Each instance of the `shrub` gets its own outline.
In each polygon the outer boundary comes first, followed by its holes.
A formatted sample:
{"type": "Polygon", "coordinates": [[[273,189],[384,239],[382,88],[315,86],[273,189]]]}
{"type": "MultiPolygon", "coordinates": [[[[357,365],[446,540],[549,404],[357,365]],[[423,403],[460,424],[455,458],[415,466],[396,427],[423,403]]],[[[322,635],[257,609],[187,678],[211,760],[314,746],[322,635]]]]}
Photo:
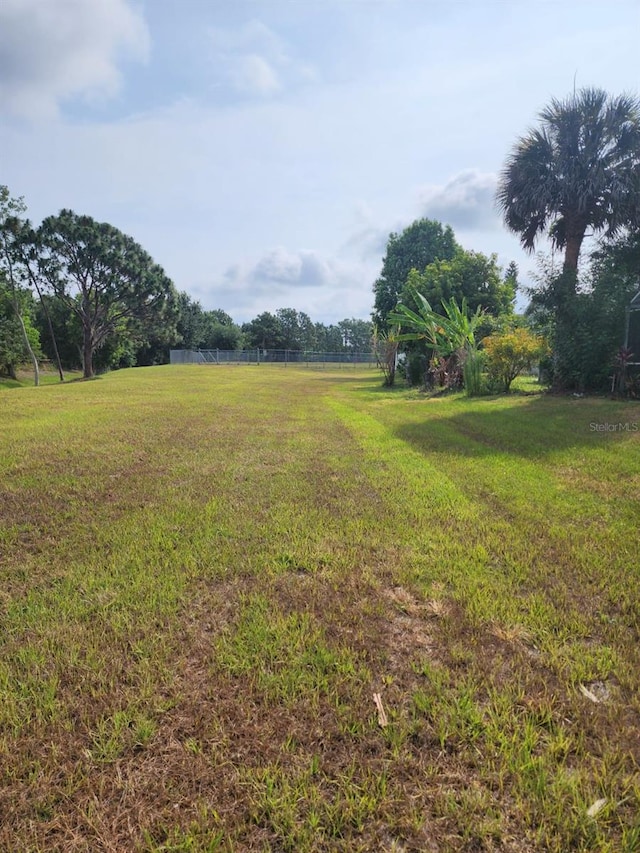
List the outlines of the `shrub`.
{"type": "Polygon", "coordinates": [[[508,332],[493,334],[484,340],[483,344],[486,355],[490,377],[499,383],[503,391],[508,393],[512,382],[524,369],[528,368],[547,354],[548,348],[545,339],[535,335],[522,327],[508,332]]]}

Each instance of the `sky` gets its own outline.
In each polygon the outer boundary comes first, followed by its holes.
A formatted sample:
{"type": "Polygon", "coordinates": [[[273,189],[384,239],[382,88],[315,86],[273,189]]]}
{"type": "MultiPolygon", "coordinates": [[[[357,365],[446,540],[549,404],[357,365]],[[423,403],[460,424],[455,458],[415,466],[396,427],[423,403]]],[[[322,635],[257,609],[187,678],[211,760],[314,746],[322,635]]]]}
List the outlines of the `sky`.
{"type": "Polygon", "coordinates": [[[635,0],[334,0],[0,0],[0,183],[26,202],[27,214],[34,224],[64,208],[110,223],[139,242],[182,290],[207,309],[223,308],[239,323],[284,306],[308,313],[315,322],[332,323],[347,317],[369,318],[388,237],[422,216],[450,224],[463,248],[496,255],[503,268],[514,259],[526,284],[537,266],[503,225],[494,201],[496,183],[509,151],[552,97],[564,98],[576,88],[596,86],[615,94],[640,91],[640,4],[635,0]]]}

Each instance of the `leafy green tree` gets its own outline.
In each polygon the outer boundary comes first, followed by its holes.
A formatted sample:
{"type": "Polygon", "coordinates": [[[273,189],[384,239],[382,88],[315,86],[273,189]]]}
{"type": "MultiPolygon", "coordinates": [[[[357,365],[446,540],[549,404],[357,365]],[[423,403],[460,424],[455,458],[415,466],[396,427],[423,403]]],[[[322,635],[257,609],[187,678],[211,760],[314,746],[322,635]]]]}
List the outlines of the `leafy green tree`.
{"type": "Polygon", "coordinates": [[[233,320],[230,315],[221,309],[214,309],[207,312],[215,322],[221,325],[226,326],[231,326],[235,325],[233,320]]]}
{"type": "Polygon", "coordinates": [[[41,344],[44,355],[53,362],[57,361],[59,365],[59,371],[80,369],[82,365],[81,345],[82,337],[82,330],[76,314],[70,311],[66,305],[52,294],[42,293],[40,301],[35,305],[35,324],[40,333],[41,344]],[[53,343],[55,339],[55,350],[53,343]]]}
{"type": "MultiPolygon", "coordinates": [[[[580,290],[572,300],[572,321],[569,334],[564,342],[558,339],[560,335],[556,315],[556,296],[554,285],[557,273],[548,259],[538,258],[539,272],[534,276],[538,284],[526,291],[530,299],[526,312],[527,326],[548,340],[555,356],[560,348],[562,355],[562,385],[583,392],[589,391],[602,392],[610,391],[616,366],[616,356],[625,339],[626,309],[639,287],[638,271],[640,267],[640,231],[609,241],[603,241],[592,254],[588,265],[583,272],[580,290]]],[[[544,358],[541,364],[545,379],[557,386],[555,373],[558,369],[558,358],[544,358]]]]}
{"type": "Polygon", "coordinates": [[[483,347],[487,357],[487,365],[490,375],[500,384],[503,391],[507,394],[513,381],[523,370],[531,367],[533,363],[540,360],[547,352],[547,345],[545,340],[524,328],[517,328],[510,331],[492,334],[483,340],[483,347]]]}
{"type": "Polygon", "coordinates": [[[321,323],[314,323],[314,349],[320,352],[332,352],[334,353],[343,352],[344,348],[344,342],[342,330],[338,325],[331,324],[327,326],[321,323]]]}
{"type": "Polygon", "coordinates": [[[7,187],[3,185],[0,188],[0,272],[3,276],[6,294],[13,308],[17,322],[21,332],[24,349],[32,362],[34,373],[34,384],[39,386],[39,367],[36,349],[32,344],[32,335],[30,335],[30,319],[23,314],[25,299],[23,298],[24,284],[29,279],[23,262],[22,249],[23,240],[21,236],[25,222],[21,218],[26,209],[23,200],[12,198],[7,187]]]}
{"type": "Polygon", "coordinates": [[[259,347],[265,349],[277,349],[297,352],[305,350],[313,350],[316,346],[316,328],[307,314],[291,308],[279,308],[274,315],[269,312],[264,312],[250,322],[242,325],[242,331],[249,347],[259,347]]]}
{"type": "Polygon", "coordinates": [[[21,329],[17,320],[11,298],[3,278],[0,278],[0,375],[16,379],[16,369],[26,356],[21,329]]]}
{"type": "Polygon", "coordinates": [[[126,323],[126,334],[130,340],[133,353],[135,366],[148,366],[168,363],[170,350],[177,345],[179,338],[177,326],[179,313],[178,308],[178,291],[171,285],[164,300],[157,305],[154,311],[143,318],[133,317],[129,318],[126,323]]]}
{"type": "Polygon", "coordinates": [[[176,323],[178,343],[186,349],[196,349],[201,348],[204,335],[204,312],[200,303],[193,300],[187,293],[179,292],[176,299],[176,323]]]}
{"type": "Polygon", "coordinates": [[[338,323],[338,327],[341,333],[343,345],[347,351],[356,352],[366,352],[371,350],[373,330],[373,325],[370,321],[353,318],[343,320],[338,323]]]}
{"type": "Polygon", "coordinates": [[[520,286],[519,279],[519,272],[517,264],[512,260],[508,265],[505,271],[503,280],[505,285],[507,285],[508,289],[513,295],[515,297],[520,286]]]}
{"type": "Polygon", "coordinates": [[[217,311],[208,311],[203,314],[204,319],[203,336],[198,348],[205,349],[235,350],[240,348],[242,343],[242,334],[240,328],[234,323],[222,323],[217,319],[218,315],[217,311]]]}
{"type": "Polygon", "coordinates": [[[29,357],[29,352],[25,344],[25,334],[29,343],[31,350],[37,357],[40,352],[39,343],[39,336],[36,328],[32,325],[31,318],[33,307],[33,300],[30,292],[23,289],[14,290],[8,285],[4,274],[0,271],[0,374],[16,379],[16,369],[29,357]],[[19,305],[16,312],[16,301],[19,305]]]}
{"type": "Polygon", "coordinates": [[[281,348],[294,351],[299,351],[307,349],[312,349],[315,339],[313,324],[307,314],[291,308],[281,308],[276,311],[276,317],[280,327],[281,348]]]}
{"type": "Polygon", "coordinates": [[[413,223],[400,234],[394,233],[390,234],[380,276],[374,284],[374,303],[373,322],[379,330],[386,330],[388,323],[388,315],[394,310],[412,268],[421,271],[434,261],[452,259],[459,248],[452,229],[448,226],[444,226],[439,222],[427,219],[420,219],[413,223]]]}
{"type": "MultiPolygon", "coordinates": [[[[640,233],[636,232],[603,244],[593,255],[583,291],[577,295],[575,336],[572,367],[574,384],[585,390],[610,391],[612,376],[616,367],[616,357],[625,339],[626,312],[631,300],[638,292],[640,285],[640,233]]],[[[640,361],[640,352],[634,342],[633,361],[640,361]]],[[[633,314],[633,319],[636,323],[639,315],[633,314]]]]}
{"type": "Polygon", "coordinates": [[[284,348],[284,342],[281,324],[277,316],[269,312],[263,312],[251,321],[242,325],[242,332],[245,337],[247,345],[251,348],[274,349],[279,349],[284,348]]]}
{"type": "MultiPolygon", "coordinates": [[[[415,294],[420,294],[438,314],[445,314],[443,306],[454,302],[459,305],[464,300],[471,313],[480,310],[482,316],[476,333],[480,337],[492,331],[496,324],[512,318],[517,282],[517,270],[510,266],[504,278],[495,255],[487,256],[481,253],[465,250],[459,247],[452,258],[444,260],[436,260],[421,271],[415,269],[410,272],[401,294],[401,303],[417,312],[421,306],[415,294]]],[[[425,337],[405,344],[407,377],[411,383],[429,381],[428,369],[433,373],[434,351],[425,337]]]]}
{"type": "Polygon", "coordinates": [[[406,286],[402,290],[401,299],[406,304],[411,304],[413,293],[420,293],[431,305],[438,306],[444,303],[449,303],[452,298],[458,304],[464,299],[470,311],[481,310],[496,317],[512,313],[517,282],[512,276],[503,278],[495,255],[487,256],[479,252],[469,251],[459,248],[451,259],[436,260],[421,271],[414,269],[409,273],[406,286]]]}
{"type": "Polygon", "coordinates": [[[146,321],[159,311],[172,292],[172,284],[164,272],[134,240],[107,223],[98,223],[90,217],[78,215],[70,210],[62,210],[59,215],[46,218],[39,229],[39,238],[45,256],[48,284],[55,295],[79,319],[82,331],[82,360],[84,377],[91,378],[94,374],[94,355],[103,344],[131,321],[146,321]]]}
{"type": "Polygon", "coordinates": [[[298,312],[299,337],[302,351],[312,351],[317,350],[317,343],[315,326],[310,317],[304,312],[298,312]]]}

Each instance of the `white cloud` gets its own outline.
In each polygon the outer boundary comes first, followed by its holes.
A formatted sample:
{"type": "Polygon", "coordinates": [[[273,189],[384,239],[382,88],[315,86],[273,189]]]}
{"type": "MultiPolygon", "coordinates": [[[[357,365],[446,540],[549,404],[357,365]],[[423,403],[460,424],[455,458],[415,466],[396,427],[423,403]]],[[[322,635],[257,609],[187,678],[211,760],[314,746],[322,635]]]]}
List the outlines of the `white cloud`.
{"type": "Polygon", "coordinates": [[[245,291],[254,295],[291,293],[292,297],[301,290],[326,287],[340,287],[348,278],[352,271],[349,266],[333,259],[325,259],[315,250],[300,250],[292,251],[280,246],[264,253],[255,263],[236,263],[227,268],[224,278],[228,286],[237,291],[245,291]]]}
{"type": "Polygon", "coordinates": [[[231,75],[235,85],[238,90],[249,94],[268,95],[274,94],[281,89],[281,83],[277,72],[265,58],[255,54],[238,58],[231,75]]]}
{"type": "Polygon", "coordinates": [[[252,20],[243,26],[235,29],[216,27],[209,30],[210,43],[213,49],[213,60],[219,74],[235,91],[241,94],[262,97],[272,96],[284,88],[284,80],[304,82],[313,81],[316,77],[313,67],[293,59],[290,49],[282,38],[260,21],[252,20]]]}
{"type": "Polygon", "coordinates": [[[226,310],[240,322],[250,320],[263,311],[273,312],[279,308],[290,307],[306,312],[312,319],[333,322],[352,316],[367,317],[371,310],[371,294],[372,270],[364,264],[331,257],[314,250],[290,250],[281,246],[264,253],[257,261],[236,263],[226,269],[222,284],[199,283],[197,287],[198,298],[207,306],[224,305],[226,310]]]}
{"type": "Polygon", "coordinates": [[[429,185],[421,188],[418,193],[418,199],[421,215],[438,220],[459,230],[491,230],[499,226],[500,220],[494,202],[497,179],[496,173],[485,173],[470,169],[459,173],[443,185],[429,185]]]}
{"type": "Polygon", "coordinates": [[[346,254],[353,253],[362,260],[367,260],[382,259],[385,254],[390,233],[395,230],[377,226],[372,224],[364,226],[360,229],[352,234],[342,246],[341,251],[346,254]]]}
{"type": "Polygon", "coordinates": [[[30,118],[49,117],[56,115],[60,101],[73,96],[98,97],[113,96],[119,89],[122,81],[117,61],[124,55],[145,61],[149,50],[149,34],[141,14],[128,4],[128,0],[4,0],[0,5],[0,103],[10,112],[30,118]]]}
{"type": "Polygon", "coordinates": [[[321,286],[329,282],[335,272],[315,251],[301,250],[292,253],[281,246],[267,252],[258,262],[250,272],[249,277],[255,283],[271,282],[302,287],[310,287],[321,286]]]}
{"type": "Polygon", "coordinates": [[[264,52],[277,59],[284,59],[286,54],[283,40],[271,29],[259,20],[255,19],[238,28],[209,27],[209,33],[210,41],[215,50],[220,54],[247,53],[254,51],[264,52]]]}

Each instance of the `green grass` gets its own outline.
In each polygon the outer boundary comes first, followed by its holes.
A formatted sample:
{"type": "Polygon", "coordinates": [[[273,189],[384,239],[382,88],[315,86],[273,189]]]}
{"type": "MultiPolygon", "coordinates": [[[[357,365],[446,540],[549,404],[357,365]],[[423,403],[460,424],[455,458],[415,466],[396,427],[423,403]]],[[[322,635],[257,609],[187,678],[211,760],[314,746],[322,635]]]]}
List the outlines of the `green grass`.
{"type": "MultiPolygon", "coordinates": [[[[25,387],[33,387],[34,383],[34,375],[33,370],[26,366],[19,368],[16,372],[16,380],[5,376],[0,376],[0,390],[24,388],[25,387]]],[[[40,364],[39,384],[44,385],[58,384],[60,381],[58,372],[51,364],[40,364]]],[[[76,381],[82,377],[82,371],[65,371],[65,382],[76,381]]]]}
{"type": "Polygon", "coordinates": [[[640,851],[640,608],[637,548],[640,484],[640,431],[597,430],[592,424],[640,423],[640,404],[539,395],[530,381],[509,397],[469,399],[457,394],[436,399],[402,389],[383,389],[375,372],[264,367],[173,367],[120,371],[94,381],[0,391],[0,850],[265,851],[640,851]],[[389,724],[380,728],[373,693],[381,693],[389,724]]]}

